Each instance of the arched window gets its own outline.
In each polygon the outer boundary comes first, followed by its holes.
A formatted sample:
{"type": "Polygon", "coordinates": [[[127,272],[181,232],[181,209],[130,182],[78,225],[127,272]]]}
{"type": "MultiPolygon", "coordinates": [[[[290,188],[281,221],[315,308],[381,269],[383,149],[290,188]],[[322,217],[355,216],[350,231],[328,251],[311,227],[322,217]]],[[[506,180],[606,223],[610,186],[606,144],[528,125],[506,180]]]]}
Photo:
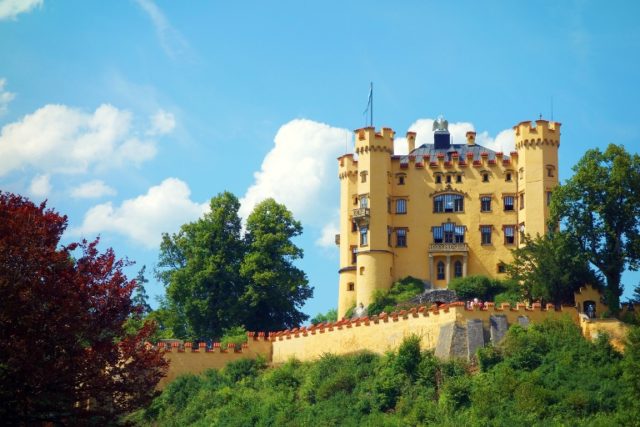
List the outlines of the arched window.
{"type": "Polygon", "coordinates": [[[462,277],[462,265],[461,261],[457,260],[454,264],[454,276],[457,277],[462,277]]]}
{"type": "Polygon", "coordinates": [[[443,262],[441,261],[439,261],[437,265],[437,279],[440,280],[444,280],[445,278],[445,266],[443,262]]]}
{"type": "Polygon", "coordinates": [[[464,200],[462,195],[456,194],[443,194],[434,197],[434,212],[464,212],[464,200]]]}

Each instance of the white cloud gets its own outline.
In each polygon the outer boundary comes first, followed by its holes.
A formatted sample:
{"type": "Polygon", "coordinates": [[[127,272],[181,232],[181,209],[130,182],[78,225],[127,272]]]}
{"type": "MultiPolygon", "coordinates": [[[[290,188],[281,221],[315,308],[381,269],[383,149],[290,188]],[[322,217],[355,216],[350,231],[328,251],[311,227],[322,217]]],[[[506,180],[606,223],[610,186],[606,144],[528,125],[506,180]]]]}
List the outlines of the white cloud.
{"type": "Polygon", "coordinates": [[[30,185],[29,190],[32,196],[39,197],[45,198],[51,192],[52,188],[50,181],[50,175],[38,175],[33,178],[30,185]]]}
{"type": "Polygon", "coordinates": [[[339,226],[339,222],[337,219],[324,225],[322,229],[320,237],[316,239],[315,244],[320,247],[329,249],[335,247],[335,235],[340,233],[339,226]]]}
{"type": "Polygon", "coordinates": [[[101,180],[93,180],[80,185],[77,187],[71,190],[71,197],[76,198],[99,198],[105,196],[113,196],[116,194],[116,190],[111,187],[107,185],[101,180]]]}
{"type": "Polygon", "coordinates": [[[0,116],[4,114],[8,111],[8,106],[11,101],[15,98],[15,94],[7,91],[5,88],[6,83],[6,79],[2,78],[0,81],[0,116]]]}
{"type": "Polygon", "coordinates": [[[140,7],[148,16],[151,20],[155,28],[157,36],[164,51],[171,59],[175,59],[179,56],[188,54],[190,49],[189,45],[183,35],[172,26],[160,8],[151,0],[135,0],[140,7]]]}
{"type": "Polygon", "coordinates": [[[151,129],[147,133],[150,135],[164,135],[169,133],[173,131],[176,125],[175,117],[172,113],[160,110],[151,117],[151,129]]]}
{"type": "Polygon", "coordinates": [[[35,8],[35,7],[39,7],[43,4],[44,0],[0,0],[0,20],[16,19],[17,15],[22,13],[29,12],[35,8]]]}
{"type": "Polygon", "coordinates": [[[277,132],[272,150],[265,156],[260,170],[254,174],[255,180],[241,200],[240,214],[245,220],[255,205],[266,198],[272,197],[278,202],[286,205],[296,218],[304,223],[324,223],[327,217],[331,217],[337,201],[336,196],[339,183],[337,177],[337,157],[344,152],[346,140],[352,141],[352,135],[349,130],[332,127],[326,124],[304,119],[296,119],[285,124],[277,132]]]}
{"type": "MultiPolygon", "coordinates": [[[[498,133],[496,137],[491,137],[487,131],[478,132],[476,136],[476,143],[496,151],[503,151],[505,154],[515,150],[515,141],[512,129],[507,129],[498,133]]],[[[428,118],[416,120],[409,128],[409,131],[416,132],[416,148],[423,144],[433,144],[433,125],[434,119],[428,118]]],[[[448,129],[451,135],[452,143],[459,144],[466,143],[466,132],[475,130],[474,124],[467,122],[449,123],[448,129]]],[[[400,137],[395,139],[394,144],[394,150],[396,154],[408,154],[408,145],[405,137],[400,137]]]]}
{"type": "Polygon", "coordinates": [[[0,177],[14,170],[29,167],[48,173],[83,173],[93,166],[100,169],[123,165],[129,163],[139,164],[154,157],[157,149],[155,141],[138,139],[131,125],[132,117],[131,113],[104,103],[92,113],[88,113],[62,105],[47,105],[18,121],[4,126],[0,134],[0,177]]]}
{"type": "Polygon", "coordinates": [[[182,224],[196,219],[208,210],[208,203],[198,204],[190,199],[191,193],[187,183],[175,178],[167,178],[161,184],[152,187],[143,195],[123,201],[120,206],[115,206],[110,202],[94,206],[86,213],[82,224],[79,228],[72,230],[72,234],[93,235],[104,232],[112,232],[126,236],[134,242],[149,248],[157,248],[163,232],[175,233],[182,224]]]}

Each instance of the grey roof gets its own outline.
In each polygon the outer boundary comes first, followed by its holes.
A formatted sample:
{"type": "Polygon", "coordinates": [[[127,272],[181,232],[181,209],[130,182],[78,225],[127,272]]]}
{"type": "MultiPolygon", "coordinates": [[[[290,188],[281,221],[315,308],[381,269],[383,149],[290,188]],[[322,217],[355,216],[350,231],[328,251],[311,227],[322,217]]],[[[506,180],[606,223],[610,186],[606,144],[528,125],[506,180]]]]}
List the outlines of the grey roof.
{"type": "MultiPolygon", "coordinates": [[[[448,149],[435,149],[433,144],[424,144],[416,148],[408,155],[403,155],[399,156],[401,165],[409,162],[409,156],[430,156],[431,161],[435,161],[439,153],[445,154],[445,160],[451,160],[451,155],[453,152],[457,152],[461,159],[469,160],[466,154],[470,152],[474,155],[472,160],[481,160],[481,153],[486,152],[489,160],[496,159],[496,153],[495,151],[480,145],[470,145],[466,144],[451,144],[448,149]]],[[[503,159],[509,159],[508,153],[504,153],[503,159]]]]}

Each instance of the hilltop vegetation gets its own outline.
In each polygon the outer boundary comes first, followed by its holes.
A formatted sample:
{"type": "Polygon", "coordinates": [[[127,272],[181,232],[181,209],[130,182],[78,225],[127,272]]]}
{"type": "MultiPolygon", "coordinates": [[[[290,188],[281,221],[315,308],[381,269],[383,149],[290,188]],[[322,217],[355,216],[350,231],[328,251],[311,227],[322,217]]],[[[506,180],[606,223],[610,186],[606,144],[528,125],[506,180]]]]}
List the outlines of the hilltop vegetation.
{"type": "Polygon", "coordinates": [[[640,425],[640,329],[632,329],[630,343],[624,356],[613,350],[605,336],[593,343],[583,338],[578,328],[569,320],[531,325],[527,330],[517,326],[510,329],[504,342],[497,348],[484,348],[478,355],[478,362],[471,364],[459,361],[441,362],[431,352],[421,351],[417,336],[406,339],[397,351],[382,356],[366,352],[345,356],[326,355],[316,362],[303,363],[293,360],[277,368],[267,369],[263,361],[242,360],[229,365],[221,371],[211,370],[200,376],[186,375],[173,382],[145,411],[136,413],[132,420],[141,425],[219,425],[223,426],[266,425],[292,426],[373,425],[401,426],[438,424],[443,425],[640,425]]]}

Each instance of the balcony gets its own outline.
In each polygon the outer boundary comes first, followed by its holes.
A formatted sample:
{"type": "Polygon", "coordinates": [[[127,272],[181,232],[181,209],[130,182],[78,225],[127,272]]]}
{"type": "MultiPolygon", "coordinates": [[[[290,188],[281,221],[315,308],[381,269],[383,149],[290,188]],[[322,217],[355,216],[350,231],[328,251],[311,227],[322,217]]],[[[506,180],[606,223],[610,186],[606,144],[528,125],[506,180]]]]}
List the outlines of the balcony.
{"type": "Polygon", "coordinates": [[[368,208],[358,208],[353,210],[353,220],[356,222],[359,227],[366,226],[369,224],[370,214],[370,209],[368,208]]]}
{"type": "Polygon", "coordinates": [[[429,253],[440,252],[448,253],[455,252],[468,252],[468,243],[434,243],[429,246],[429,253]]]}

